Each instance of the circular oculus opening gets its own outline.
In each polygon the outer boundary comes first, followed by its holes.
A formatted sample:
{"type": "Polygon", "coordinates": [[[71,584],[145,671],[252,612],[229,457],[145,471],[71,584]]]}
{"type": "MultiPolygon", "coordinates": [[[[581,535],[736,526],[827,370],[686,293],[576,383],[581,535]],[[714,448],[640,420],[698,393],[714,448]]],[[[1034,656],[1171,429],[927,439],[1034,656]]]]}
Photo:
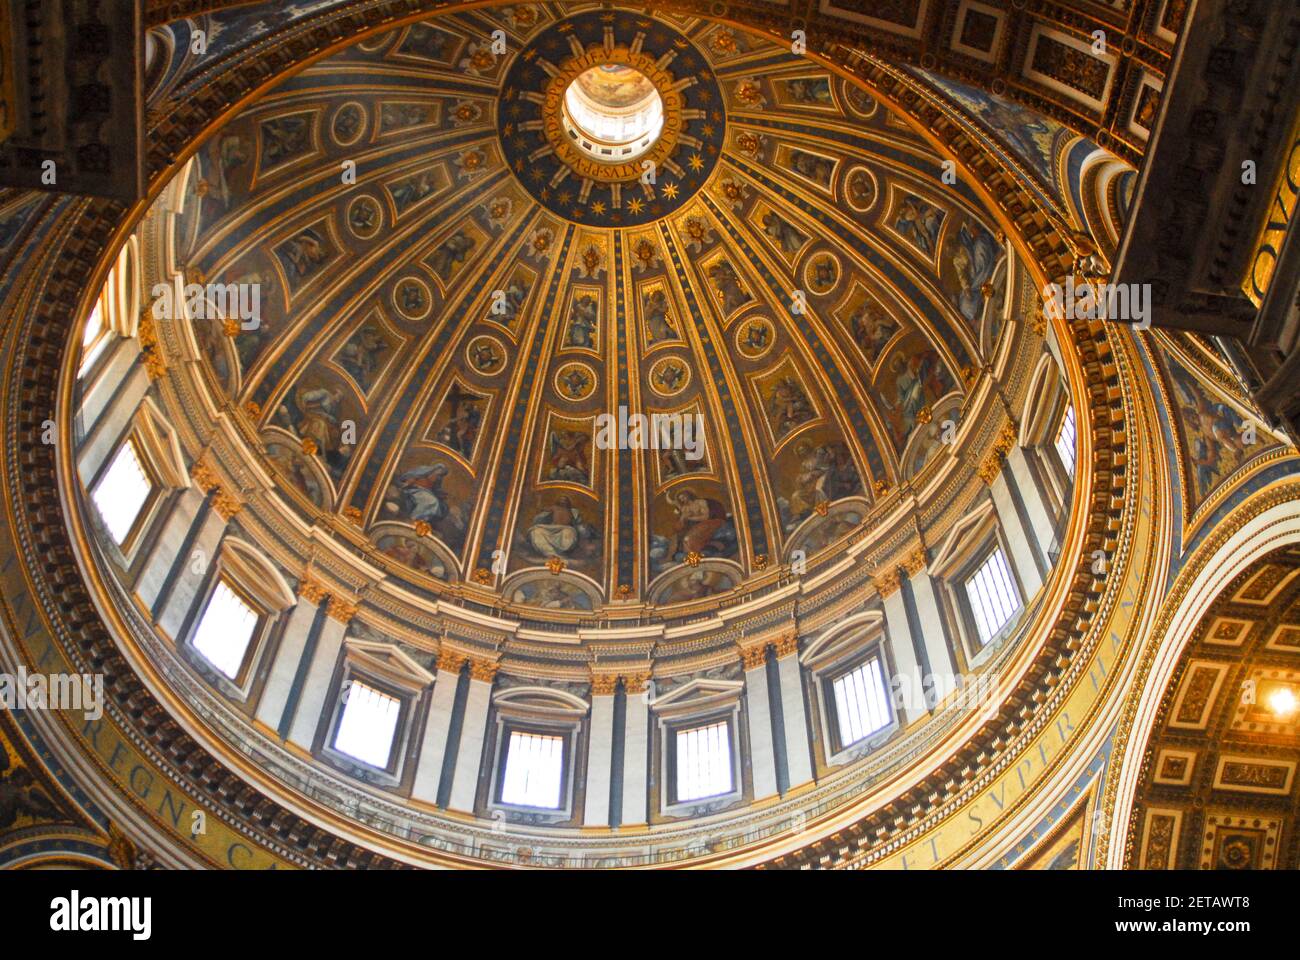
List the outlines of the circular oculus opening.
{"type": "Polygon", "coordinates": [[[664,104],[659,92],[648,78],[633,67],[615,64],[605,64],[588,69],[571,82],[564,94],[564,123],[567,134],[577,147],[594,159],[612,163],[625,162],[643,154],[655,144],[664,126],[664,104]]]}

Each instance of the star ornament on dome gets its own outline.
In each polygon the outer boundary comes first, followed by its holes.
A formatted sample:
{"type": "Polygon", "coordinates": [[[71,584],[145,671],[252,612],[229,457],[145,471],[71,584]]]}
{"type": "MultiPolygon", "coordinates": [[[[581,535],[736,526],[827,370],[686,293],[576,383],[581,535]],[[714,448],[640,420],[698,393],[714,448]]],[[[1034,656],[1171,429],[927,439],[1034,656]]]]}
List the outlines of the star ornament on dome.
{"type": "Polygon", "coordinates": [[[704,161],[700,154],[696,153],[689,159],[688,163],[691,169],[698,172],[704,167],[704,161]]]}
{"type": "Polygon", "coordinates": [[[678,195],[680,189],[676,183],[666,183],[663,188],[663,192],[668,199],[675,200],[678,195]]]}

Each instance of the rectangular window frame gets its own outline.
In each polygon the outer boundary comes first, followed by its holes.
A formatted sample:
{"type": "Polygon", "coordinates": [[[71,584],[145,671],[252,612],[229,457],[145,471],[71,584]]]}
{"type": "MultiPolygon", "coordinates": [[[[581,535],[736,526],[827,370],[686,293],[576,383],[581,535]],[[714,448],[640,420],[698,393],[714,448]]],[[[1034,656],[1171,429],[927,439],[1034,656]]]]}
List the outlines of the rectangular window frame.
{"type": "Polygon", "coordinates": [[[898,726],[898,717],[889,684],[888,664],[878,646],[864,656],[859,656],[833,669],[826,671],[818,677],[825,703],[825,713],[834,757],[850,752],[857,753],[864,746],[887,739],[898,726]],[[839,699],[834,685],[842,679],[873,663],[879,664],[881,691],[886,716],[883,724],[852,741],[845,742],[841,727],[839,713],[839,699]]]}
{"type": "Polygon", "coordinates": [[[1027,608],[1026,594],[1011,558],[1011,552],[1000,527],[995,525],[992,529],[951,573],[945,584],[949,600],[956,615],[958,630],[970,667],[976,667],[989,659],[1018,627],[1027,608]],[[995,550],[1002,551],[1018,603],[1017,610],[986,642],[980,639],[978,624],[967,590],[967,583],[992,555],[995,550]]]}
{"type": "Polygon", "coordinates": [[[219,555],[202,593],[202,598],[195,608],[198,612],[192,619],[179,646],[190,662],[207,681],[229,697],[241,702],[248,700],[256,672],[255,668],[272,630],[280,618],[280,612],[270,610],[232,577],[225,568],[224,558],[219,555]],[[245,650],[235,678],[230,678],[206,657],[194,643],[204,616],[220,583],[225,584],[240,600],[256,612],[257,620],[245,650]]]}
{"type": "Polygon", "coordinates": [[[414,773],[410,755],[416,738],[427,721],[427,705],[435,678],[391,644],[350,638],[345,643],[333,671],[324,708],[316,719],[317,727],[313,740],[313,755],[350,777],[389,790],[398,790],[409,786],[414,773]],[[379,767],[338,749],[335,745],[344,710],[341,693],[346,685],[354,680],[400,702],[394,737],[385,766],[379,767]]]}
{"type": "Polygon", "coordinates": [[[557,819],[568,819],[572,814],[574,752],[576,748],[578,727],[565,723],[549,724],[504,717],[498,725],[497,760],[494,766],[492,804],[494,808],[522,813],[536,814],[557,819]],[[510,755],[511,742],[515,734],[559,738],[561,745],[559,804],[555,807],[539,806],[507,801],[504,797],[505,784],[510,755]]]}
{"type": "Polygon", "coordinates": [[[107,536],[101,539],[101,543],[114,549],[121,564],[129,568],[138,552],[146,531],[151,527],[161,505],[169,491],[147,452],[136,429],[131,428],[107,458],[87,489],[88,500],[95,510],[107,536]],[[116,460],[128,446],[151,488],[132,522],[125,538],[118,544],[108,528],[96,498],[96,494],[116,460]]]}
{"type": "Polygon", "coordinates": [[[319,753],[337,767],[353,776],[386,786],[395,787],[402,781],[405,754],[409,746],[411,722],[418,695],[386,678],[360,668],[356,663],[345,660],[330,689],[330,701],[333,705],[319,753]],[[337,747],[336,743],[345,708],[342,695],[345,686],[356,681],[382,694],[398,701],[399,707],[394,733],[384,765],[376,765],[348,753],[337,747]]]}
{"type": "Polygon", "coordinates": [[[329,742],[331,749],[347,757],[353,762],[377,769],[388,770],[394,766],[394,755],[401,733],[404,708],[404,698],[400,695],[384,689],[379,685],[354,676],[350,678],[340,692],[337,722],[334,727],[333,734],[329,742]],[[378,763],[348,751],[337,742],[343,730],[344,723],[349,713],[350,708],[354,706],[359,687],[391,702],[396,705],[396,714],[393,720],[392,730],[383,762],[378,763]],[[348,690],[348,699],[344,700],[342,690],[348,690]]]}
{"type": "Polygon", "coordinates": [[[897,691],[891,684],[891,678],[897,677],[897,669],[883,623],[883,612],[822,644],[816,644],[805,656],[803,663],[810,678],[810,698],[819,724],[814,739],[819,758],[826,768],[838,766],[858,759],[878,749],[896,735],[904,724],[897,691]],[[845,744],[840,730],[834,682],[872,660],[879,660],[883,683],[885,702],[889,717],[886,725],[855,742],[845,744]]]}
{"type": "Polygon", "coordinates": [[[663,779],[661,797],[664,812],[670,814],[692,813],[701,806],[715,807],[743,799],[745,788],[742,775],[739,712],[740,704],[736,702],[720,709],[715,709],[702,713],[661,718],[659,723],[663,762],[663,779]],[[677,792],[677,732],[714,725],[718,723],[726,723],[731,775],[731,789],[725,793],[690,799],[681,799],[677,792]]]}
{"type": "Polygon", "coordinates": [[[1073,403],[1067,403],[1061,416],[1057,419],[1055,428],[1052,433],[1052,441],[1051,445],[1059,463],[1060,468],[1072,484],[1074,481],[1078,465],[1078,444],[1077,417],[1073,403]],[[1065,446],[1069,451],[1069,461],[1062,452],[1062,440],[1067,423],[1070,427],[1070,442],[1065,446]]]}

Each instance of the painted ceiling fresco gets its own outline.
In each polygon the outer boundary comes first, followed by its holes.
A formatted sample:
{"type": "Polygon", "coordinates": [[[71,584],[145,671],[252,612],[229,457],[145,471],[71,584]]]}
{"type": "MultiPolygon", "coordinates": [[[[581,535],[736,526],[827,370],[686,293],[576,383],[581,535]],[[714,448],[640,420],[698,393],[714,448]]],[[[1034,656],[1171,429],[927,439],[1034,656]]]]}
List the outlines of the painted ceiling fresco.
{"type": "Polygon", "coordinates": [[[1007,279],[1007,245],[971,190],[943,183],[941,161],[916,133],[857,88],[766,41],[719,23],[590,10],[559,19],[551,6],[521,5],[414,24],[375,36],[304,71],[225,125],[199,152],[176,228],[176,249],[192,281],[261,283],[261,326],[194,320],[193,333],[217,386],[257,422],[267,462],[302,510],[339,514],[361,524],[382,562],[431,587],[489,575],[511,602],[580,612],[626,598],[665,604],[729,592],[766,565],[833,545],[860,524],[875,498],[915,476],[938,447],[937,423],[962,406],[964,383],[997,346],[992,317],[1007,279]],[[538,109],[546,78],[570,58],[604,44],[640,52],[682,93],[680,125],[652,183],[589,180],[556,158],[538,109]],[[677,449],[605,449],[598,415],[698,415],[705,443],[696,457],[677,449]],[[487,38],[503,29],[509,53],[493,56],[487,38]]]}

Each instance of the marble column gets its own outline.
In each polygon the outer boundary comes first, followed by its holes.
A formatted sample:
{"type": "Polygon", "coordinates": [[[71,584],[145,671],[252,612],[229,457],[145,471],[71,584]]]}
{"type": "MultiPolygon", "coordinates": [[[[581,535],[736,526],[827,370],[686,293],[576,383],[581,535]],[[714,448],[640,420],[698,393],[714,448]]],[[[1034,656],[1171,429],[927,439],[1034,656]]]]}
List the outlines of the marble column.
{"type": "Polygon", "coordinates": [[[201,490],[191,484],[178,494],[161,522],[161,530],[145,560],[135,586],[135,594],[147,609],[153,609],[174,565],[189,559],[186,542],[206,498],[201,490]]]}
{"type": "Polygon", "coordinates": [[[496,663],[476,658],[470,658],[470,684],[461,725],[461,734],[448,804],[449,808],[465,812],[473,812],[477,789],[494,679],[498,668],[496,663]]]}
{"type": "Polygon", "coordinates": [[[149,389],[150,377],[145,367],[135,363],[124,372],[125,380],[116,385],[106,408],[102,411],[77,452],[78,471],[84,484],[90,485],[99,470],[116,450],[128,426],[149,389]]]}
{"type": "Polygon", "coordinates": [[[956,686],[956,663],[940,607],[938,586],[926,569],[926,555],[923,547],[919,547],[904,560],[903,571],[908,577],[907,585],[913,601],[914,627],[920,633],[921,646],[928,662],[929,678],[935,701],[942,701],[956,686]]]}
{"type": "Polygon", "coordinates": [[[318,637],[297,703],[288,737],[289,741],[310,752],[322,718],[327,712],[327,699],[349,622],[356,612],[356,605],[338,597],[330,597],[327,608],[327,617],[318,637]]]}
{"type": "Polygon", "coordinates": [[[650,715],[648,699],[646,695],[649,678],[648,674],[624,676],[626,713],[625,718],[623,784],[621,826],[644,824],[647,820],[647,775],[649,760],[649,727],[650,715]]]}
{"type": "Polygon", "coordinates": [[[592,680],[591,710],[586,769],[586,787],[583,823],[588,826],[608,826],[610,821],[610,790],[611,786],[615,697],[618,677],[614,675],[595,675],[592,680]]]}
{"type": "Polygon", "coordinates": [[[461,670],[467,658],[448,650],[440,654],[437,664],[437,672],[431,695],[430,706],[420,746],[412,795],[414,799],[433,805],[437,800],[461,670]]]}
{"type": "Polygon", "coordinates": [[[1044,581],[1030,539],[1032,532],[1026,528],[1017,509],[1015,495],[1008,483],[1009,470],[1005,466],[998,470],[990,485],[990,489],[999,523],[1003,531],[1006,544],[1010,552],[1009,559],[1022,588],[1026,605],[1035,595],[1044,581]]]}
{"type": "Polygon", "coordinates": [[[768,643],[764,641],[741,649],[741,657],[745,673],[745,688],[747,705],[750,765],[754,799],[758,800],[775,795],[778,791],[776,756],[773,739],[772,710],[769,695],[766,662],[768,643]]]}
{"type": "Polygon", "coordinates": [[[1019,494],[1042,557],[1049,557],[1055,535],[1055,512],[1029,461],[1030,456],[1041,456],[1040,452],[1028,450],[1018,444],[1013,447],[1008,455],[1007,463],[1019,494]]]}
{"type": "Polygon", "coordinates": [[[306,646],[321,603],[325,598],[325,591],[321,584],[305,576],[299,583],[297,603],[290,612],[269,671],[255,714],[257,720],[273,730],[279,729],[306,646]]]}
{"type": "Polygon", "coordinates": [[[928,711],[923,698],[924,682],[922,665],[916,654],[911,627],[901,589],[900,572],[894,571],[875,577],[874,583],[882,598],[895,676],[886,678],[895,708],[903,713],[905,723],[911,722],[928,711]]]}
{"type": "Polygon", "coordinates": [[[797,654],[798,646],[796,633],[792,631],[777,640],[775,644],[775,653],[777,660],[789,786],[793,788],[812,779],[812,767],[807,718],[803,693],[801,666],[797,654]]]}
{"type": "Polygon", "coordinates": [[[242,504],[219,483],[208,468],[196,464],[191,474],[200,488],[212,490],[211,507],[189,546],[187,554],[175,557],[176,566],[169,590],[157,619],[157,625],[166,635],[178,640],[191,615],[197,612],[192,609],[200,591],[208,581],[211,566],[216,560],[228,521],[241,509],[242,504]]]}

